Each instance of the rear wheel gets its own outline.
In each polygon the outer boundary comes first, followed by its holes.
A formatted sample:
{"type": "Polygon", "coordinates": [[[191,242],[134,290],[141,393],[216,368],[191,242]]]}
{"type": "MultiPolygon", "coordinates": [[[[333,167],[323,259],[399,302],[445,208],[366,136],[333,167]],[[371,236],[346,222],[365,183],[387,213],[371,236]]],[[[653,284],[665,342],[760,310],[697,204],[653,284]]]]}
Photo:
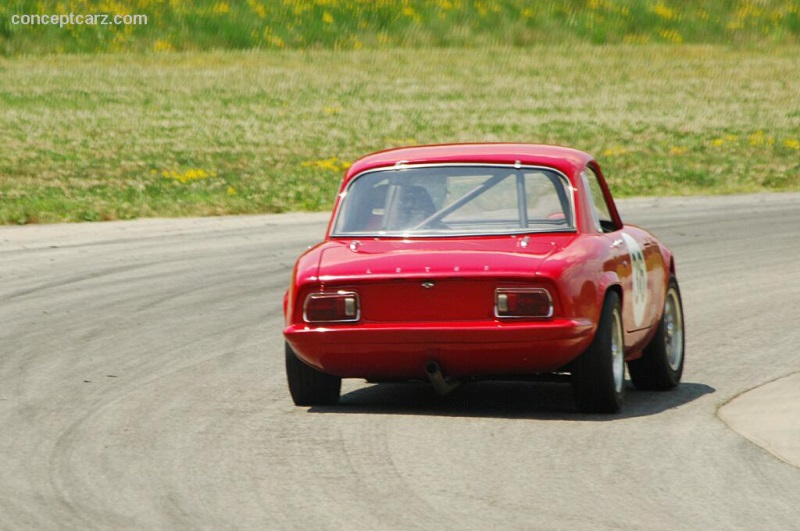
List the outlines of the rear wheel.
{"type": "Polygon", "coordinates": [[[603,413],[614,413],[620,409],[624,395],[624,371],[625,367],[624,356],[623,329],[620,298],[616,292],[610,291],[606,296],[594,340],[587,350],[574,362],[572,377],[573,392],[577,406],[582,412],[603,413]]]}
{"type": "Polygon", "coordinates": [[[629,362],[628,366],[632,382],[637,388],[645,390],[668,390],[677,386],[682,376],[684,361],[684,324],[681,295],[676,278],[671,276],[668,286],[663,314],[653,338],[645,348],[641,358],[629,362]]]}
{"type": "Polygon", "coordinates": [[[309,366],[299,359],[289,344],[285,342],[285,359],[287,380],[291,396],[295,404],[299,406],[332,405],[338,403],[341,387],[341,378],[324,373],[309,366]]]}

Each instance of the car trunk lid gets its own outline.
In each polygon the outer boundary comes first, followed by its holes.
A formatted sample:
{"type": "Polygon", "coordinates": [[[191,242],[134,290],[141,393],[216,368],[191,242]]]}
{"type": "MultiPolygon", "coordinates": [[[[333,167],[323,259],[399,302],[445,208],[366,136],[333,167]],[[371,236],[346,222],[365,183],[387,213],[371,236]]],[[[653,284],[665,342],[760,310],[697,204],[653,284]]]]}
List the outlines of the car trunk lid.
{"type": "Polygon", "coordinates": [[[532,285],[543,261],[566,242],[563,237],[522,236],[463,239],[409,240],[388,239],[335,241],[323,250],[320,261],[319,277],[324,289],[354,289],[359,292],[362,322],[439,321],[485,320],[494,318],[494,291],[499,286],[532,285]]]}

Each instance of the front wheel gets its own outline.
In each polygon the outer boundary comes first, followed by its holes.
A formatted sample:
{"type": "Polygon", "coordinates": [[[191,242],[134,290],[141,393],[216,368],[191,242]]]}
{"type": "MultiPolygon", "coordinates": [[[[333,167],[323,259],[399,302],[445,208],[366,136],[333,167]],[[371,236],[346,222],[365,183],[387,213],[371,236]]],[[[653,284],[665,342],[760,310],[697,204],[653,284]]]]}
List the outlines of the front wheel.
{"type": "Polygon", "coordinates": [[[575,360],[572,373],[572,383],[575,400],[580,411],[595,413],[614,413],[620,409],[624,395],[624,372],[625,367],[624,356],[623,329],[620,298],[616,292],[610,291],[606,296],[595,336],[589,348],[575,360]]]}
{"type": "Polygon", "coordinates": [[[684,324],[681,295],[676,278],[672,275],[668,285],[663,314],[654,336],[643,352],[642,357],[628,363],[629,372],[633,383],[638,389],[647,390],[667,390],[676,387],[681,379],[683,370],[685,342],[684,335],[684,324]]]}
{"type": "Polygon", "coordinates": [[[299,359],[289,344],[285,342],[285,358],[286,372],[289,389],[295,405],[302,406],[333,405],[339,401],[341,386],[341,378],[321,372],[309,366],[299,359]]]}

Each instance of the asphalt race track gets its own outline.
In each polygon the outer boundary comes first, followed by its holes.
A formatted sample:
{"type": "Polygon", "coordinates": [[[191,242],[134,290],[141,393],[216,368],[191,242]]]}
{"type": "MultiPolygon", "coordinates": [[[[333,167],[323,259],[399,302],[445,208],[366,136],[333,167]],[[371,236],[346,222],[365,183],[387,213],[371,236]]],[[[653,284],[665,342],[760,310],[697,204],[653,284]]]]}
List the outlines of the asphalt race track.
{"type": "Polygon", "coordinates": [[[674,249],[685,305],[688,347],[684,383],[673,393],[638,392],[629,386],[622,415],[590,416],[576,413],[568,386],[549,383],[486,383],[469,385],[442,400],[424,385],[345,383],[340,407],[294,408],[284,383],[281,300],[296,255],[323,236],[327,215],[314,214],[0,228],[0,529],[556,529],[800,529],[800,469],[782,461],[728,427],[716,414],[719,407],[751,388],[800,371],[800,194],[703,198],[637,199],[620,203],[623,219],[649,228],[674,249]]]}

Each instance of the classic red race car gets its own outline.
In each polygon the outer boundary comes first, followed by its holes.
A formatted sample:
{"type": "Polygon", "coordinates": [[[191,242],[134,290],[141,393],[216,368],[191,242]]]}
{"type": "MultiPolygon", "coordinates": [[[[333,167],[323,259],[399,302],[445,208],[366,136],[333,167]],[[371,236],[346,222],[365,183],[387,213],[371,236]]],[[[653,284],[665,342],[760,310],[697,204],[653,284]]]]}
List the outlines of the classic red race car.
{"type": "Polygon", "coordinates": [[[615,412],[622,406],[626,361],[631,381],[637,388],[661,390],[678,386],[684,366],[683,312],[673,256],[650,232],[622,223],[598,163],[588,154],[569,148],[527,144],[458,144],[401,148],[376,153],[357,160],[345,174],[324,240],[298,258],[284,302],[286,371],[291,395],[296,405],[328,405],[339,401],[342,378],[363,378],[373,382],[427,380],[442,394],[469,380],[560,377],[571,382],[578,409],[588,412],[615,412]]]}

